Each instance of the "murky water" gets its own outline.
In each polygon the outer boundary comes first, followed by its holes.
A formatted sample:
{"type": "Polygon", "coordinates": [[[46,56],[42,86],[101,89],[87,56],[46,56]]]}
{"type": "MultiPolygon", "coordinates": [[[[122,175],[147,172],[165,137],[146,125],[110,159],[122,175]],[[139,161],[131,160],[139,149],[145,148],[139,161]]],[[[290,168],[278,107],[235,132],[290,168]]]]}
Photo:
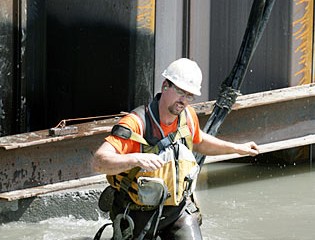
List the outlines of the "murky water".
{"type": "Polygon", "coordinates": [[[248,164],[240,164],[221,163],[207,166],[199,180],[199,186],[198,197],[203,214],[204,223],[203,226],[204,239],[224,240],[230,239],[237,240],[271,240],[275,239],[280,240],[300,240],[315,239],[315,172],[310,170],[310,165],[292,166],[283,166],[275,165],[255,166],[248,164]]]}
{"type": "MultiPolygon", "coordinates": [[[[204,166],[199,179],[197,195],[203,215],[202,231],[205,240],[315,240],[315,173],[308,164],[292,166],[268,165],[257,165],[233,163],[217,163],[204,166]]],[[[33,240],[85,240],[92,239],[97,231],[104,223],[104,219],[93,221],[79,220],[72,217],[44,220],[38,223],[26,223],[18,222],[0,225],[0,239],[33,240]]],[[[109,239],[111,235],[111,228],[107,228],[102,239],[109,239]]]]}
{"type": "MultiPolygon", "coordinates": [[[[0,239],[3,240],[7,239],[10,240],[90,240],[94,238],[94,236],[100,227],[109,220],[100,218],[98,221],[89,221],[81,219],[76,219],[70,216],[71,217],[54,218],[42,221],[38,223],[29,223],[17,222],[5,224],[1,225],[0,230],[0,239]]],[[[102,236],[102,239],[110,239],[112,235],[112,231],[111,227],[108,227],[102,236]]]]}

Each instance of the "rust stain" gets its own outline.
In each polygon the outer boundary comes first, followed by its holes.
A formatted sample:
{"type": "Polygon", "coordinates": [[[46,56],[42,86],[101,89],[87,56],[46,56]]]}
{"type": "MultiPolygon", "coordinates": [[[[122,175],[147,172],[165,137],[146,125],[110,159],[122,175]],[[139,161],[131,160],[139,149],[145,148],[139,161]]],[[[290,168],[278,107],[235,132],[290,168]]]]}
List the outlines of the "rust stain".
{"type": "Polygon", "coordinates": [[[49,136],[49,130],[44,130],[28,133],[12,135],[4,137],[0,137],[0,149],[7,150],[20,148],[34,146],[47,143],[52,143],[61,141],[69,139],[80,138],[97,134],[109,133],[113,125],[119,121],[120,117],[116,117],[114,118],[108,119],[78,124],[71,126],[76,126],[78,129],[78,133],[63,136],[53,137],[49,136]]]}
{"type": "Polygon", "coordinates": [[[143,29],[148,30],[152,33],[154,32],[155,26],[155,0],[140,0],[138,1],[137,12],[137,28],[139,29],[143,29]]]}
{"type": "Polygon", "coordinates": [[[293,26],[297,29],[293,34],[296,40],[299,41],[299,46],[295,49],[295,53],[301,53],[299,61],[299,65],[301,65],[301,69],[297,71],[294,75],[296,76],[301,75],[300,84],[307,84],[313,82],[312,77],[312,66],[313,44],[313,0],[295,0],[295,4],[300,6],[300,7],[295,14],[301,14],[302,11],[303,16],[299,18],[293,22],[293,26]]]}

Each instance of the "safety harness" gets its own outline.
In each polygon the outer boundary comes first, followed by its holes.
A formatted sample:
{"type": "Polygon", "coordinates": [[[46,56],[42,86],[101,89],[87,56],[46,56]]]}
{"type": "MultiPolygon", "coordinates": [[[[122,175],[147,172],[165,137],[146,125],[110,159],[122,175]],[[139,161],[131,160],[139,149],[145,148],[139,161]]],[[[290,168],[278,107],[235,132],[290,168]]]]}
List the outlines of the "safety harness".
{"type": "MultiPolygon", "coordinates": [[[[119,205],[125,208],[125,212],[117,215],[113,221],[114,227],[114,239],[128,239],[132,238],[132,232],[134,228],[134,223],[130,216],[128,215],[129,211],[150,211],[154,210],[154,212],[137,239],[143,239],[152,226],[154,219],[155,223],[153,234],[155,236],[164,205],[177,205],[190,193],[192,182],[199,171],[199,167],[196,163],[191,152],[193,144],[192,141],[192,134],[187,124],[187,118],[188,110],[183,111],[179,117],[178,127],[176,131],[165,136],[159,124],[158,103],[159,95],[147,106],[142,106],[137,108],[132,112],[139,122],[139,125],[144,129],[143,136],[130,130],[129,128],[121,125],[115,125],[112,130],[111,135],[126,139],[130,139],[140,143],[142,152],[168,155],[171,151],[174,161],[167,163],[174,168],[176,172],[173,177],[175,178],[176,184],[167,184],[161,183],[162,177],[160,176],[163,172],[159,172],[155,175],[151,173],[144,172],[139,166],[132,169],[127,173],[123,173],[113,176],[107,176],[109,183],[119,191],[119,199],[114,200],[119,202],[119,205]],[[194,161],[187,161],[189,164],[183,165],[184,161],[178,162],[183,147],[191,154],[194,161]],[[123,219],[130,225],[122,232],[120,226],[123,219]],[[184,170],[185,178],[179,176],[178,172],[180,164],[184,170]],[[146,194],[149,190],[152,194],[146,194]]],[[[169,171],[169,167],[165,171],[166,175],[169,171]]],[[[100,229],[97,235],[100,236],[99,232],[104,230],[100,229]]],[[[100,238],[93,238],[96,240],[100,238]]]]}

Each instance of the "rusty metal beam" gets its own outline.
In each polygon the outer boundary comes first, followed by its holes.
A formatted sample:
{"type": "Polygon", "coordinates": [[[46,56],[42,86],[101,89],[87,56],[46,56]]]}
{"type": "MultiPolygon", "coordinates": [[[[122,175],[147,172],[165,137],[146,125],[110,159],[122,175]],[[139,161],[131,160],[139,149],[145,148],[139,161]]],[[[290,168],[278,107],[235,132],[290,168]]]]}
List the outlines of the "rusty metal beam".
{"type": "Polygon", "coordinates": [[[117,122],[119,118],[114,118],[105,120],[86,123],[77,125],[79,130],[78,134],[59,137],[52,137],[48,136],[48,130],[39,131],[9,136],[0,138],[0,192],[4,192],[33,187],[86,177],[96,175],[92,170],[90,166],[90,162],[94,152],[97,148],[104,141],[104,137],[108,135],[111,129],[111,126],[117,122]]]}
{"type": "MultiPolygon", "coordinates": [[[[48,137],[48,130],[27,133],[0,138],[0,193],[42,186],[76,179],[92,177],[97,175],[91,168],[90,164],[94,151],[102,144],[103,140],[110,132],[113,125],[118,122],[119,117],[78,124],[78,133],[60,137],[48,137]]],[[[219,130],[218,137],[237,142],[252,140],[263,146],[263,152],[275,151],[289,147],[308,145],[315,143],[315,84],[306,85],[252,94],[239,97],[231,112],[219,130]]],[[[197,112],[202,127],[210,114],[214,101],[193,104],[197,112]]],[[[25,197],[33,194],[31,190],[27,190],[25,197]]],[[[219,161],[231,158],[220,156],[219,161]]],[[[43,192],[36,189],[36,194],[43,192]]],[[[19,192],[19,196],[23,196],[23,192],[19,192]]],[[[68,184],[62,184],[63,188],[68,184]]]]}
{"type": "MultiPolygon", "coordinates": [[[[241,142],[253,140],[260,144],[269,143],[294,138],[301,137],[306,135],[315,133],[314,125],[315,117],[315,84],[309,84],[300,86],[281,89],[240,96],[233,107],[231,112],[226,119],[220,128],[217,136],[221,138],[237,142],[241,142]]],[[[207,102],[194,105],[198,113],[201,125],[204,125],[211,111],[214,102],[207,102]]]]}

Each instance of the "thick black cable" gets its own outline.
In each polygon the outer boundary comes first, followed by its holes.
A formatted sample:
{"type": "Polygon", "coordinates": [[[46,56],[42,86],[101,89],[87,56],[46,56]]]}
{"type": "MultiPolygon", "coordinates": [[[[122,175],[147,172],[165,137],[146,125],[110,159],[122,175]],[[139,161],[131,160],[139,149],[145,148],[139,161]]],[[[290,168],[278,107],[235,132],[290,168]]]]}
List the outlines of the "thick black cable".
{"type": "MultiPolygon", "coordinates": [[[[203,130],[205,133],[215,136],[217,133],[219,128],[231,110],[232,107],[235,102],[238,95],[241,95],[239,90],[244,79],[250,62],[265,29],[271,13],[275,0],[254,0],[252,6],[240,49],[235,63],[228,77],[222,82],[218,98],[216,101],[214,108],[203,130]]],[[[201,154],[195,153],[196,159],[201,168],[206,157],[201,154]]]]}

